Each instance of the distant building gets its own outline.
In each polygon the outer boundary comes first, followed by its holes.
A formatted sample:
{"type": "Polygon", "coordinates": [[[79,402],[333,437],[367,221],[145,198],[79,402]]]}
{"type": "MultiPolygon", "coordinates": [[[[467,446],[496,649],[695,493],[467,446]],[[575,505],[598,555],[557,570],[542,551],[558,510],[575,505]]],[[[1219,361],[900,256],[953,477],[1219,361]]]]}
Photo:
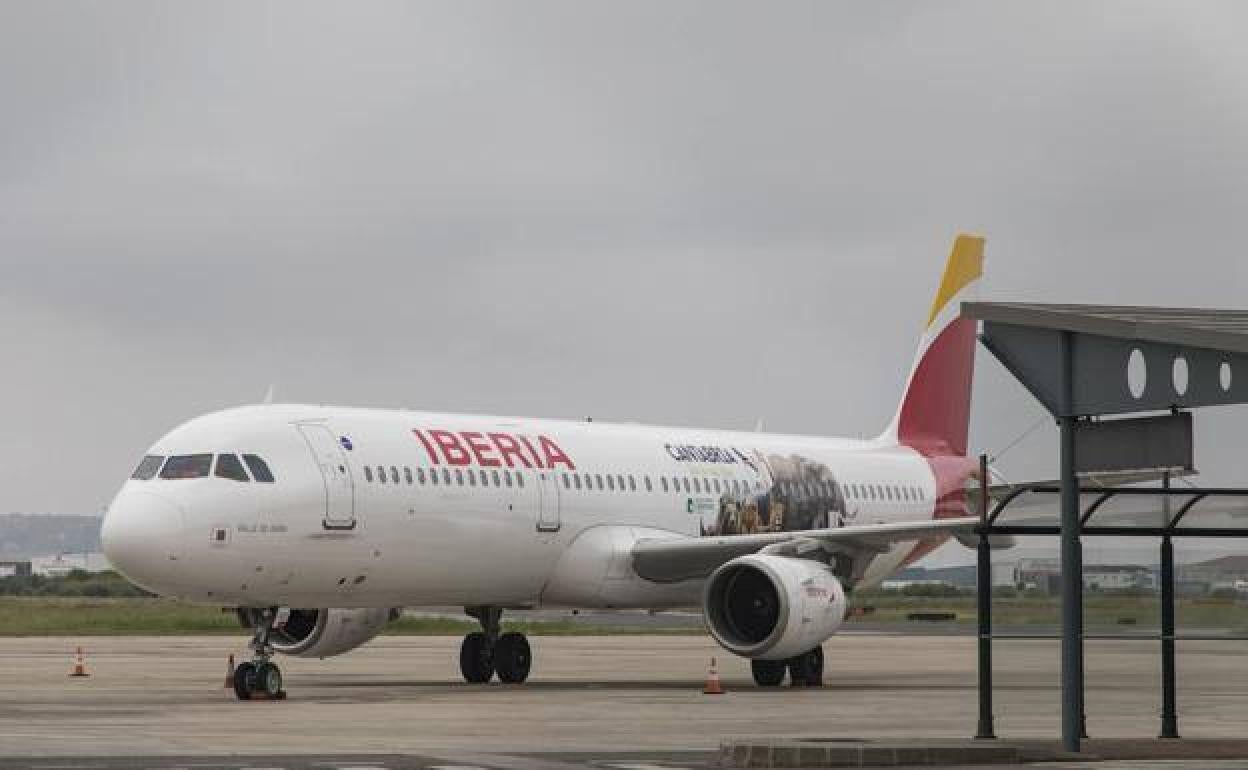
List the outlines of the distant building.
{"type": "Polygon", "coordinates": [[[1133,589],[1156,590],[1156,577],[1152,568],[1135,565],[1092,565],[1084,567],[1083,580],[1084,588],[1088,590],[1122,590],[1133,589]]]}
{"type": "Polygon", "coordinates": [[[30,563],[33,574],[49,577],[63,577],[75,570],[80,570],[88,572],[100,572],[111,569],[111,565],[102,553],[69,553],[32,557],[30,563]]]}
{"type": "Polygon", "coordinates": [[[945,580],[929,579],[890,579],[881,582],[880,588],[884,590],[902,590],[906,588],[917,586],[936,586],[952,588],[957,588],[957,586],[950,582],[945,580]]]}
{"type": "MultiPolygon", "coordinates": [[[[1157,583],[1154,568],[1136,565],[1084,565],[1083,582],[1085,590],[1117,590],[1136,589],[1155,590],[1157,583]]],[[[1015,584],[1024,590],[1037,590],[1052,594],[1060,592],[1061,578],[1060,560],[1053,558],[1027,558],[1019,560],[1014,570],[1015,584]]]]}
{"type": "Polygon", "coordinates": [[[1020,558],[1014,568],[1014,584],[1021,589],[1028,590],[1038,590],[1048,593],[1056,593],[1060,584],[1060,563],[1058,559],[1052,558],[1020,558]]]}
{"type": "Polygon", "coordinates": [[[28,577],[32,575],[32,563],[28,560],[16,560],[12,561],[0,561],[0,578],[9,577],[28,577]]]}

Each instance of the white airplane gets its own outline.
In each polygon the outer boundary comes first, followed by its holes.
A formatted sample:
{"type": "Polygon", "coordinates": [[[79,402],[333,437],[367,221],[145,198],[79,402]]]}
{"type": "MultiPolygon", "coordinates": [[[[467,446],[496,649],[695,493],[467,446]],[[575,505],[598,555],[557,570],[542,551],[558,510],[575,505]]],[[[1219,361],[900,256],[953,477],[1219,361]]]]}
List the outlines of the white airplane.
{"type": "Polygon", "coordinates": [[[499,632],[502,610],[534,607],[660,609],[701,605],[709,632],[728,651],[751,659],[754,678],[761,685],[822,682],[822,643],[839,630],[847,610],[846,592],[872,585],[972,526],[964,494],[976,466],[966,455],[976,328],[958,312],[982,276],[983,238],[961,234],[955,241],[895,418],[875,440],[857,440],[607,423],[298,405],[255,405],[209,414],[180,425],[155,443],[108,508],[101,534],[105,555],[131,581],[158,594],[235,608],[253,630],[253,659],[237,666],[234,682],[239,699],[282,695],[282,677],[273,653],[319,658],[344,653],[372,639],[402,607],[460,605],[482,624],[461,645],[460,668],[467,682],[523,682],[530,672],[530,646],[524,634],[499,632]]]}

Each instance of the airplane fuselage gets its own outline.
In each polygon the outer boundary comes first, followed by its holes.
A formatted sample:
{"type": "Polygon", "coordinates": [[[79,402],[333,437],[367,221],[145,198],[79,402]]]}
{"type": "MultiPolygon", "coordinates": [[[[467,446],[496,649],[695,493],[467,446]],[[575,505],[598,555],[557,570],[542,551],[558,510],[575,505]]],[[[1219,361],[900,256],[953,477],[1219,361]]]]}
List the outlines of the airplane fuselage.
{"type": "MultiPolygon", "coordinates": [[[[113,505],[126,514],[107,517],[102,538],[127,576],[155,592],[191,600],[238,606],[373,607],[448,605],[615,607],[659,608],[698,605],[703,580],[658,584],[638,578],[628,553],[638,538],[715,536],[931,519],[949,496],[960,494],[965,476],[938,479],[927,459],[907,446],[879,442],[620,424],[292,405],[268,405],[228,410],[191,420],[168,433],[149,450],[148,470],[127,481],[113,505]],[[252,460],[260,459],[274,480],[266,483],[252,460]]],[[[874,557],[859,585],[878,582],[917,555],[914,541],[900,544],[874,557]]]]}

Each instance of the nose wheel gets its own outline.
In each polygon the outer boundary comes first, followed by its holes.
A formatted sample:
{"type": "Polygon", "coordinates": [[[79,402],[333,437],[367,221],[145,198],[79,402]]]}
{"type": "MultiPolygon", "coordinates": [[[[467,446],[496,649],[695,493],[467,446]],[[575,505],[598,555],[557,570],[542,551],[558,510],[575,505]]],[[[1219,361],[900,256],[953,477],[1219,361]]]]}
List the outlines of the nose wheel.
{"type": "Polygon", "coordinates": [[[253,660],[240,663],[235,669],[232,682],[234,691],[239,700],[281,700],[286,698],[286,693],[283,688],[283,678],[279,667],[270,660],[274,651],[268,640],[276,613],[276,609],[267,609],[262,612],[253,637],[249,645],[253,652],[253,660]]]}
{"type": "Polygon", "coordinates": [[[501,609],[494,607],[468,607],[466,612],[477,619],[482,625],[482,631],[473,632],[465,636],[460,649],[460,667],[464,680],[469,683],[480,684],[487,683],[497,674],[500,681],[504,683],[518,684],[526,681],[531,669],[531,650],[526,635],[515,632],[500,633],[501,609]]]}

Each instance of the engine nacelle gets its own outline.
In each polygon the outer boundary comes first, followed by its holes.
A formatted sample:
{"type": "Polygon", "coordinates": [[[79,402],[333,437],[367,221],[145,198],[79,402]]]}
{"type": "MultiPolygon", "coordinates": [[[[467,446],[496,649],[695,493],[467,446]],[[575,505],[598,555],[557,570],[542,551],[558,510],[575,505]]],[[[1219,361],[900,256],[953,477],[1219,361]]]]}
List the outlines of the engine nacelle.
{"type": "Polygon", "coordinates": [[[786,659],[813,649],[835,633],[845,617],[847,602],[841,583],[825,565],[811,560],[764,554],[752,554],[729,561],[717,569],[707,582],[704,594],[704,615],[711,634],[724,649],[744,657],[768,660],[786,659]]]}
{"type": "MultiPolygon", "coordinates": [[[[398,616],[398,610],[385,608],[322,608],[318,609],[291,609],[284,625],[270,631],[269,641],[275,651],[291,656],[325,658],[345,653],[367,642],[376,636],[388,622],[398,616]]],[[[260,610],[240,607],[237,611],[240,622],[244,627],[254,629],[260,619],[260,610]]]]}

